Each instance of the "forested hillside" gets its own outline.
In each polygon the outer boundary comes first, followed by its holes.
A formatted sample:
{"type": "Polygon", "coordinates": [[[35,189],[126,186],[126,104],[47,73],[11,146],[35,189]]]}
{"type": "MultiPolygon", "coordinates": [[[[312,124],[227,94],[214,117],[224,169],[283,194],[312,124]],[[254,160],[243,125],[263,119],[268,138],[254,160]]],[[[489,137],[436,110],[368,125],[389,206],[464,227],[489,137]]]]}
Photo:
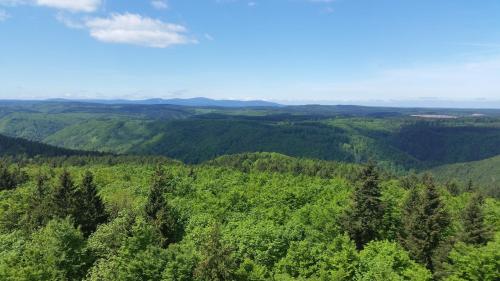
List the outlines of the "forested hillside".
{"type": "Polygon", "coordinates": [[[199,163],[227,154],[250,152],[277,152],[291,156],[359,163],[374,159],[382,166],[397,171],[414,169],[421,170],[440,165],[486,159],[500,154],[500,120],[496,117],[499,112],[492,110],[479,111],[488,116],[472,117],[473,110],[376,108],[347,106],[306,106],[267,108],[257,107],[252,108],[188,107],[169,105],[121,104],[101,104],[51,101],[45,102],[0,103],[0,132],[15,137],[21,137],[71,149],[89,150],[128,154],[168,156],[189,163],[199,163]],[[458,119],[424,119],[410,116],[414,114],[439,114],[454,114],[458,119]]]}
{"type": "Polygon", "coordinates": [[[498,198],[500,197],[500,156],[495,156],[497,157],[489,158],[484,160],[453,164],[436,167],[430,171],[440,182],[445,183],[456,189],[459,193],[464,190],[474,190],[481,189],[482,191],[498,198]]]}
{"type": "Polygon", "coordinates": [[[453,195],[443,186],[436,184],[429,176],[396,178],[377,169],[371,163],[365,166],[292,158],[276,154],[263,153],[226,156],[198,166],[187,165],[162,158],[136,157],[77,157],[48,159],[9,165],[0,175],[0,186],[5,178],[20,173],[24,175],[14,186],[2,187],[0,194],[0,280],[334,280],[498,280],[499,252],[500,203],[492,198],[484,198],[472,192],[453,195]]]}
{"type": "Polygon", "coordinates": [[[17,158],[41,156],[49,157],[52,156],[60,156],[83,155],[101,155],[104,153],[92,152],[80,151],[61,148],[36,142],[26,140],[19,138],[13,138],[5,136],[0,134],[0,157],[11,156],[9,157],[17,158]]]}

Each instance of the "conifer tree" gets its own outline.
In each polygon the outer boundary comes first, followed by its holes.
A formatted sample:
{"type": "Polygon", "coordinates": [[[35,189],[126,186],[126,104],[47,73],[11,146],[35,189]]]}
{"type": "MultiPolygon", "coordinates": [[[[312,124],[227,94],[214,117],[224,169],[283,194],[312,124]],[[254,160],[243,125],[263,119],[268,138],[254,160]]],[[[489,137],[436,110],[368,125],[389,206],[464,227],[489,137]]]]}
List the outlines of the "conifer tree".
{"type": "Polygon", "coordinates": [[[373,240],[378,238],[379,228],[382,224],[384,213],[384,207],[381,201],[381,191],[379,185],[379,176],[374,165],[371,161],[363,170],[361,174],[361,183],[354,192],[353,204],[352,208],[348,211],[345,219],[346,229],[350,236],[355,242],[358,249],[362,249],[365,244],[373,240]]]}
{"type": "Polygon", "coordinates": [[[34,231],[43,226],[51,219],[52,215],[50,211],[49,203],[47,199],[48,195],[48,184],[47,186],[48,177],[40,172],[36,177],[36,184],[35,189],[33,193],[29,198],[28,221],[27,226],[30,231],[34,231]]]}
{"type": "Polygon", "coordinates": [[[424,261],[422,250],[425,243],[425,235],[424,226],[420,223],[425,220],[422,208],[422,197],[417,187],[414,187],[410,192],[408,197],[403,207],[402,225],[402,229],[399,236],[401,242],[404,246],[411,254],[413,259],[419,261],[424,261]]]}
{"type": "Polygon", "coordinates": [[[411,191],[410,196],[406,203],[404,210],[403,223],[403,230],[401,236],[402,243],[415,259],[431,270],[434,270],[433,262],[433,258],[437,249],[446,237],[446,233],[450,220],[449,216],[445,209],[433,180],[428,174],[423,178],[424,186],[423,195],[416,190],[411,191]]]}
{"type": "Polygon", "coordinates": [[[64,218],[67,216],[72,214],[75,208],[74,204],[75,202],[74,197],[75,187],[72,179],[70,173],[66,170],[64,170],[59,179],[59,184],[57,185],[53,195],[54,211],[55,215],[59,217],[64,218]]]}
{"type": "Polygon", "coordinates": [[[15,179],[11,173],[10,173],[7,165],[0,162],[0,191],[3,190],[8,190],[12,189],[16,187],[16,183],[15,179]]]}
{"type": "Polygon", "coordinates": [[[75,223],[81,227],[82,233],[86,236],[88,236],[96,230],[98,225],[107,221],[107,214],[103,202],[98,194],[93,175],[90,171],[87,171],[83,178],[80,186],[75,195],[76,207],[73,211],[73,215],[75,219],[75,223]]]}
{"type": "Polygon", "coordinates": [[[488,241],[490,237],[490,233],[487,227],[484,222],[484,215],[482,210],[482,206],[484,202],[484,198],[479,194],[474,194],[470,200],[463,213],[463,223],[464,231],[462,239],[464,243],[473,244],[484,245],[488,241]]]}
{"type": "Polygon", "coordinates": [[[169,204],[165,198],[165,191],[172,185],[168,181],[162,168],[158,167],[155,172],[151,188],[145,208],[146,217],[155,227],[157,231],[161,234],[162,240],[162,245],[166,247],[171,243],[178,241],[182,233],[182,229],[179,223],[177,214],[169,204]]]}

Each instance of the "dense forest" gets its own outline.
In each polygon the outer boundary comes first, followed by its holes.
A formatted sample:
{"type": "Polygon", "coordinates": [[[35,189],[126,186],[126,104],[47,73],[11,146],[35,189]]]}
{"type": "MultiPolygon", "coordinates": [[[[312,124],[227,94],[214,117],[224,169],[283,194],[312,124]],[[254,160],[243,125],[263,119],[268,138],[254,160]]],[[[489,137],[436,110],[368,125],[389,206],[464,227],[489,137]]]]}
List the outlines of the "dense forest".
{"type": "Polygon", "coordinates": [[[455,163],[481,160],[500,155],[500,111],[489,110],[477,111],[467,110],[374,108],[347,106],[312,106],[236,108],[204,107],[188,107],[169,105],[98,104],[59,102],[20,102],[0,103],[0,134],[28,139],[70,149],[145,155],[161,155],[191,163],[200,163],[223,155],[247,152],[277,152],[292,156],[359,163],[372,159],[394,170],[422,169],[455,163]],[[455,119],[423,119],[410,116],[416,114],[451,114],[462,117],[455,119]],[[481,117],[473,117],[474,111],[488,115],[481,117]]]}
{"type": "Polygon", "coordinates": [[[0,134],[0,157],[10,157],[19,159],[22,158],[30,158],[42,155],[46,157],[49,156],[62,156],[85,155],[104,155],[104,153],[86,151],[82,151],[66,149],[45,144],[37,142],[25,140],[25,139],[9,137],[0,134]]]}
{"type": "Polygon", "coordinates": [[[57,102],[0,102],[0,138],[0,280],[279,280],[443,280],[447,281],[498,280],[500,273],[500,197],[498,185],[500,145],[500,121],[495,110],[483,111],[489,116],[473,117],[473,111],[349,107],[345,106],[253,107],[234,108],[131,104],[124,105],[57,102]],[[454,119],[418,118],[412,114],[456,114],[454,119]]]}
{"type": "Polygon", "coordinates": [[[0,169],[0,280],[449,280],[498,280],[500,256],[500,201],[471,190],[460,192],[436,183],[430,175],[397,177],[376,167],[372,162],[361,165],[293,158],[273,153],[226,156],[198,165],[187,165],[161,157],[79,156],[39,159],[33,162],[4,162],[0,169]]]}
{"type": "Polygon", "coordinates": [[[488,165],[500,154],[500,110],[486,109],[444,109],[388,108],[352,106],[341,106],[233,107],[185,106],[162,104],[106,104],[63,101],[0,101],[0,134],[34,141],[68,149],[132,155],[166,156],[187,163],[198,164],[226,155],[253,152],[275,152],[295,157],[363,164],[372,159],[383,169],[403,175],[412,170],[416,173],[432,172],[440,183],[454,182],[456,176],[461,190],[470,179],[488,194],[498,196],[500,165],[488,165]],[[417,116],[451,116],[454,118],[421,118],[417,116]],[[463,167],[455,176],[456,167],[463,167]]]}

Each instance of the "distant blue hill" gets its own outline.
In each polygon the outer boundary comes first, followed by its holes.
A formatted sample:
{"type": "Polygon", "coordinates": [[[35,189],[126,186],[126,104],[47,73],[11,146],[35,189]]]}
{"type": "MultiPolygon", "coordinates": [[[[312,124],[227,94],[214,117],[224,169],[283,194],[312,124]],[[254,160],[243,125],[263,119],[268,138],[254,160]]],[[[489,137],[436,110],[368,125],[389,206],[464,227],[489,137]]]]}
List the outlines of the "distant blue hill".
{"type": "Polygon", "coordinates": [[[163,99],[159,98],[140,100],[133,100],[117,99],[111,100],[89,99],[81,99],[77,100],[69,99],[50,99],[46,101],[65,102],[83,102],[105,104],[134,104],[147,105],[166,104],[184,106],[207,107],[280,107],[284,105],[276,103],[260,100],[250,100],[246,101],[242,100],[217,100],[200,97],[195,98],[181,99],[180,98],[170,99],[163,99]]]}

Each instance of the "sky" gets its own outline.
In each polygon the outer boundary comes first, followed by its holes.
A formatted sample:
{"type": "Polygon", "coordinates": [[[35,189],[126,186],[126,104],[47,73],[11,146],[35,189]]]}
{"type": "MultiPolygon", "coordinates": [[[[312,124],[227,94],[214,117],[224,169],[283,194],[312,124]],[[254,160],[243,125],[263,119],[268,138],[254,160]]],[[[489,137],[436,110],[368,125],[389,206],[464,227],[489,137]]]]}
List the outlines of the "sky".
{"type": "Polygon", "coordinates": [[[489,104],[493,101],[500,101],[500,0],[257,0],[253,1],[241,0],[0,0],[0,99],[90,98],[113,99],[177,98],[202,97],[221,99],[259,99],[292,103],[409,103],[441,103],[448,101],[489,104]]]}

